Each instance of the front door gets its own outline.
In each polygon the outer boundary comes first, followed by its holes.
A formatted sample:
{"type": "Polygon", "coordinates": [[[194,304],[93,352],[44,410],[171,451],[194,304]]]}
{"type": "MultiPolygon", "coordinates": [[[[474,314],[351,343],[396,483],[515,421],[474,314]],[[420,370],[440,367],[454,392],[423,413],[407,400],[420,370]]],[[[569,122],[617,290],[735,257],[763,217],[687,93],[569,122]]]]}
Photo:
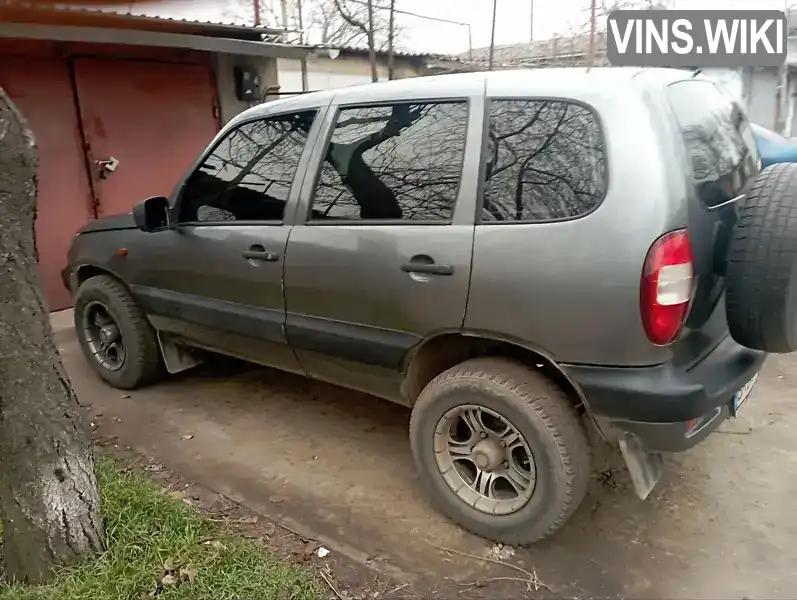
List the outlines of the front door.
{"type": "Polygon", "coordinates": [[[76,58],[74,62],[75,79],[90,168],[97,202],[97,217],[129,212],[135,203],[149,196],[160,195],[167,196],[218,131],[219,123],[214,113],[216,102],[211,66],[92,58],[76,58]]]}
{"type": "MultiPolygon", "coordinates": [[[[313,157],[319,177],[306,179],[312,189],[290,237],[286,262],[287,337],[308,374],[317,378],[399,401],[401,373],[407,352],[426,338],[442,333],[460,330],[465,315],[474,229],[473,224],[476,173],[462,175],[469,121],[468,101],[452,101],[344,106],[337,112],[329,144],[313,157]]],[[[479,122],[471,115],[473,141],[478,149],[479,122]]]]}
{"type": "Polygon", "coordinates": [[[136,248],[132,291],[159,329],[177,334],[196,345],[287,370],[304,373],[286,342],[284,331],[283,265],[290,226],[283,217],[294,207],[293,181],[315,116],[313,110],[245,122],[223,136],[188,178],[176,201],[175,215],[178,223],[175,229],[150,234],[141,248],[136,248]]]}

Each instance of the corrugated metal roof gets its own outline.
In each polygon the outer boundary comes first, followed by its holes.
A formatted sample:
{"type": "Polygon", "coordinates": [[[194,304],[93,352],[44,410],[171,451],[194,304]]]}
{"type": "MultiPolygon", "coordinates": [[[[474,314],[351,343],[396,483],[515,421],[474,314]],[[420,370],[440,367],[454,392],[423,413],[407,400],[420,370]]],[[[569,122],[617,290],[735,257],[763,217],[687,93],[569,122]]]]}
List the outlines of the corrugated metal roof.
{"type": "Polygon", "coordinates": [[[150,15],[113,7],[104,8],[69,5],[52,5],[44,9],[31,1],[21,1],[12,3],[0,1],[0,12],[6,21],[10,18],[24,22],[58,20],[58,16],[67,21],[78,21],[82,24],[89,22],[96,25],[108,24],[124,21],[127,26],[134,25],[138,29],[169,30],[185,32],[189,31],[214,36],[224,36],[239,39],[260,40],[262,36],[272,36],[296,30],[242,24],[229,22],[206,21],[150,15]]]}
{"type": "MultiPolygon", "coordinates": [[[[51,5],[47,8],[42,8],[35,3],[28,1],[16,1],[12,4],[6,1],[0,0],[0,21],[9,22],[104,27],[124,26],[125,28],[149,31],[166,31],[172,33],[184,33],[216,37],[224,37],[241,40],[256,41],[286,33],[293,33],[297,30],[266,27],[228,22],[204,21],[138,13],[112,6],[105,8],[69,5],[51,5]]],[[[435,60],[462,63],[461,58],[451,55],[395,50],[395,56],[403,59],[435,60]]],[[[315,48],[334,48],[343,53],[360,54],[368,54],[368,47],[358,46],[316,45],[315,48]]],[[[381,58],[387,55],[386,50],[377,50],[381,58]]]]}
{"type": "MultiPolygon", "coordinates": [[[[400,50],[394,50],[395,56],[404,58],[431,59],[443,60],[461,62],[459,56],[420,52],[415,52],[400,50]]],[[[334,48],[346,53],[365,54],[369,51],[367,47],[361,46],[316,45],[320,48],[334,48]]],[[[387,53],[387,50],[377,50],[377,54],[384,57],[387,53]]]]}

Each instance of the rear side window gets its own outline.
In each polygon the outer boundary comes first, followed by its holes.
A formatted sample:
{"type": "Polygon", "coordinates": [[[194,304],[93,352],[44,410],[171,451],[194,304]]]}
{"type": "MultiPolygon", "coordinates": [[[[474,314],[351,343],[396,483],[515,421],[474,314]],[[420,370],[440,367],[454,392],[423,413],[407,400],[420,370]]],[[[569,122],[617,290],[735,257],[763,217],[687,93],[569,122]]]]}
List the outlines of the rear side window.
{"type": "Polygon", "coordinates": [[[669,85],[666,93],[679,125],[699,198],[707,207],[713,207],[728,201],[740,195],[751,178],[757,174],[759,157],[754,136],[749,123],[743,111],[735,101],[711,82],[696,80],[686,80],[669,85]]]}
{"type": "Polygon", "coordinates": [[[513,100],[491,100],[486,160],[485,179],[481,222],[541,222],[574,218],[588,214],[600,204],[606,191],[605,153],[601,130],[596,116],[589,108],[573,102],[558,100],[513,100]]]}

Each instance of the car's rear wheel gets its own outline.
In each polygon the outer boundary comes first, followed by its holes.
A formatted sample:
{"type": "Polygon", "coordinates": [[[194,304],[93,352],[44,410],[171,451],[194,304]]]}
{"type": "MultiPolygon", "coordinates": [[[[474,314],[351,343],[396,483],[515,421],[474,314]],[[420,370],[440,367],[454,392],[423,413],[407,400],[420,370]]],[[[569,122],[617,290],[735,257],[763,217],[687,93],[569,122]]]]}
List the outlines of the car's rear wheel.
{"type": "Polygon", "coordinates": [[[416,465],[436,505],[450,518],[472,532],[495,541],[516,544],[533,543],[553,533],[563,525],[583,499],[591,470],[589,446],[586,435],[573,404],[561,388],[543,375],[515,362],[499,358],[480,358],[467,361],[444,372],[426,386],[413,409],[410,430],[410,439],[416,465]]]}
{"type": "Polygon", "coordinates": [[[120,389],[134,389],[152,382],[162,374],[162,362],[155,332],[138,306],[122,284],[111,276],[102,275],[87,279],[79,288],[75,299],[74,320],[77,336],[86,359],[97,374],[110,385],[120,389]]]}

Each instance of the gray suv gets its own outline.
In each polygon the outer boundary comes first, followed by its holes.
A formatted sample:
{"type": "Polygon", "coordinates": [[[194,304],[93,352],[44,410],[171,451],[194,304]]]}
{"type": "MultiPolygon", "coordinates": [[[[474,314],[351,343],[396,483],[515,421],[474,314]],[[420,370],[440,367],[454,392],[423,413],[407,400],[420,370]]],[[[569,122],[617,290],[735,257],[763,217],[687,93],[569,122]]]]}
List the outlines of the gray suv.
{"type": "Polygon", "coordinates": [[[687,449],[702,440],[746,401],[767,353],[797,349],[797,178],[793,165],[778,165],[763,172],[745,113],[713,83],[680,70],[619,69],[506,71],[421,78],[317,92],[252,107],[225,126],[169,197],[149,197],[128,214],[93,221],[74,238],[63,279],[74,295],[76,331],[88,362],[112,387],[132,389],[221,353],[361,391],[412,407],[409,441],[421,476],[440,511],[473,532],[506,543],[532,543],[559,529],[582,501],[591,471],[590,427],[621,450],[639,496],[646,497],[661,475],[662,453],[687,449]]]}

